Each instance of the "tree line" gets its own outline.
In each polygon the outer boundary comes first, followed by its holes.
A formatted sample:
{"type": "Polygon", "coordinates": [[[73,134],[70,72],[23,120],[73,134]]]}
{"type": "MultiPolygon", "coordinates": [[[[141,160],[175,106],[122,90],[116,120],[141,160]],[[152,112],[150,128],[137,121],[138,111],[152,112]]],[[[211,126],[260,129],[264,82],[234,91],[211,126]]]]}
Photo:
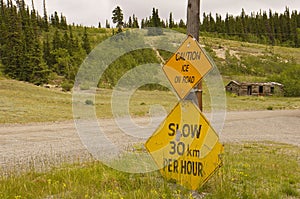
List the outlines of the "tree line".
{"type": "MultiPolygon", "coordinates": [[[[210,13],[208,14],[204,13],[201,19],[200,30],[203,36],[208,34],[212,36],[222,37],[222,38],[238,40],[242,41],[272,45],[279,45],[300,48],[300,12],[296,11],[297,10],[291,11],[286,6],[284,13],[280,13],[274,12],[270,9],[268,13],[265,11],[253,12],[249,15],[245,13],[243,8],[239,16],[234,16],[227,13],[224,19],[218,13],[214,16],[210,13]]],[[[159,16],[158,9],[152,8],[152,15],[146,18],[141,20],[141,28],[156,27],[162,28],[181,29],[185,32],[186,26],[185,22],[181,19],[178,24],[174,21],[172,11],[170,14],[168,19],[164,20],[159,16]]],[[[118,13],[120,13],[118,20],[118,25],[122,20],[122,26],[119,26],[119,33],[121,27],[126,28],[139,28],[135,15],[133,15],[133,23],[132,21],[132,17],[129,17],[128,21],[123,22],[122,8],[118,7],[118,13]]]]}
{"type": "MultiPolygon", "coordinates": [[[[120,29],[125,28],[146,28],[150,27],[169,28],[186,28],[186,26],[185,22],[181,19],[179,23],[174,22],[173,14],[174,13],[170,12],[169,19],[164,20],[159,16],[159,12],[158,9],[154,8],[152,10],[152,15],[141,20],[141,25],[139,25],[138,18],[137,18],[134,13],[133,16],[129,16],[129,19],[126,21],[124,21],[123,13],[122,9],[118,6],[113,10],[113,18],[112,16],[113,23],[116,23],[118,28],[118,32],[119,32],[123,31],[120,29]]],[[[110,28],[110,26],[108,22],[108,20],[106,20],[106,28],[110,28]]],[[[101,25],[98,26],[101,27],[101,25]]]]}
{"type": "Polygon", "coordinates": [[[44,0],[44,15],[40,17],[33,4],[31,9],[25,4],[24,0],[16,0],[14,4],[12,0],[8,0],[5,4],[4,0],[0,0],[0,61],[1,71],[10,78],[33,83],[38,85],[43,84],[48,82],[50,76],[54,74],[61,76],[68,80],[74,80],[78,67],[84,58],[91,50],[88,34],[86,28],[82,29],[81,37],[73,33],[74,26],[67,25],[66,17],[62,14],[59,16],[57,12],[48,17],[44,0]]]}
{"type": "Polygon", "coordinates": [[[200,31],[210,33],[216,33],[220,36],[234,38],[238,40],[250,42],[255,43],[259,43],[273,45],[282,45],[290,47],[300,47],[300,12],[295,10],[291,12],[288,7],[286,7],[284,13],[280,14],[271,10],[267,13],[266,11],[253,12],[249,15],[245,13],[243,8],[240,15],[235,17],[227,13],[225,19],[222,19],[222,15],[217,14],[214,18],[211,13],[208,14],[204,13],[200,31]]]}

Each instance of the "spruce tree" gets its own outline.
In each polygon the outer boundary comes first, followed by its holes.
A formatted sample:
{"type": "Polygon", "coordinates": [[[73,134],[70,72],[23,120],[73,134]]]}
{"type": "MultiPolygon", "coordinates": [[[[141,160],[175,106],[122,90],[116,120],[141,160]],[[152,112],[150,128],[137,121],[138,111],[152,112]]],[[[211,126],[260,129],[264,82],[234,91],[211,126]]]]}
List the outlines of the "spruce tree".
{"type": "Polygon", "coordinates": [[[201,27],[200,25],[200,30],[203,32],[208,32],[209,30],[209,19],[205,12],[203,14],[203,21],[201,27]]]}
{"type": "Polygon", "coordinates": [[[281,43],[283,40],[281,23],[280,21],[279,14],[275,12],[273,17],[274,23],[274,33],[276,38],[279,43],[281,43]]]}
{"type": "Polygon", "coordinates": [[[130,28],[134,27],[133,26],[133,24],[131,16],[129,18],[127,27],[130,28]]]}
{"type": "Polygon", "coordinates": [[[82,46],[83,48],[86,52],[88,55],[91,51],[91,47],[89,39],[87,32],[87,28],[85,26],[84,31],[84,33],[82,39],[82,43],[83,41],[82,46]]]}
{"type": "Polygon", "coordinates": [[[50,73],[50,71],[47,66],[43,58],[43,54],[41,49],[41,45],[39,41],[35,41],[35,44],[31,54],[30,55],[29,64],[31,64],[30,70],[31,68],[31,73],[29,82],[31,82],[37,85],[43,84],[48,82],[48,78],[50,73]]]}
{"type": "Polygon", "coordinates": [[[294,47],[298,48],[300,46],[298,34],[297,27],[297,11],[293,11],[291,17],[291,41],[293,42],[294,46],[294,47]]]}
{"type": "Polygon", "coordinates": [[[46,3],[45,0],[43,0],[43,9],[44,13],[43,20],[43,24],[42,22],[44,30],[47,32],[49,31],[49,25],[47,13],[46,7],[46,3]]]}
{"type": "Polygon", "coordinates": [[[284,17],[286,22],[287,22],[286,27],[287,40],[293,41],[292,31],[291,16],[290,11],[288,7],[286,7],[286,9],[284,13],[284,17]]]}
{"type": "Polygon", "coordinates": [[[68,51],[71,56],[74,56],[75,52],[80,48],[78,40],[78,38],[73,35],[72,25],[71,27],[70,25],[69,30],[69,46],[68,51]]]}
{"type": "Polygon", "coordinates": [[[161,20],[159,16],[158,9],[153,8],[152,12],[152,16],[150,20],[150,27],[161,27],[162,23],[161,24],[161,20]]]}
{"type": "Polygon", "coordinates": [[[110,27],[110,25],[108,20],[106,18],[106,24],[105,26],[108,30],[110,27]]]}
{"type": "Polygon", "coordinates": [[[208,15],[209,21],[209,26],[208,29],[209,27],[209,32],[216,32],[216,24],[214,19],[211,12],[210,14],[209,12],[209,17],[208,15]]]}
{"type": "Polygon", "coordinates": [[[155,29],[151,28],[148,29],[148,35],[162,35],[163,33],[162,27],[166,25],[161,21],[161,20],[159,16],[158,9],[153,8],[152,11],[152,15],[149,19],[148,21],[146,17],[145,27],[156,27],[155,29]]]}
{"type": "MultiPolygon", "coordinates": [[[[35,9],[33,0],[32,1],[32,9],[30,15],[31,24],[34,30],[35,35],[38,36],[37,30],[38,32],[40,27],[38,25],[38,14],[35,9]]],[[[29,12],[29,9],[28,10],[29,12]]]]}
{"type": "Polygon", "coordinates": [[[52,41],[52,49],[54,50],[58,49],[62,47],[62,43],[61,34],[57,28],[54,33],[54,35],[52,41]]]}
{"type": "Polygon", "coordinates": [[[13,4],[11,0],[8,0],[7,5],[7,9],[5,15],[5,20],[7,24],[5,28],[8,30],[6,31],[5,32],[4,37],[5,41],[3,46],[2,47],[2,55],[1,55],[3,66],[4,64],[4,73],[10,77],[15,79],[22,80],[23,72],[23,67],[24,59],[23,61],[24,49],[24,38],[22,30],[22,23],[21,18],[17,11],[17,7],[13,4]]]}
{"type": "Polygon", "coordinates": [[[178,26],[180,27],[178,28],[186,28],[186,24],[185,23],[181,18],[178,26]]]}
{"type": "Polygon", "coordinates": [[[242,11],[240,17],[241,17],[242,29],[243,30],[241,30],[243,34],[247,34],[247,18],[244,8],[242,8],[242,11]]]}
{"type": "Polygon", "coordinates": [[[64,14],[61,14],[59,28],[64,29],[62,30],[67,30],[68,27],[66,17],[62,15],[64,14]]]}
{"type": "Polygon", "coordinates": [[[0,39],[0,59],[2,58],[3,54],[3,46],[5,46],[6,40],[8,34],[7,29],[7,21],[6,17],[7,18],[6,14],[7,10],[6,6],[3,1],[4,0],[1,0],[0,3],[0,36],[1,34],[0,39]]]}
{"type": "Polygon", "coordinates": [[[112,17],[113,23],[116,23],[118,28],[117,34],[118,33],[122,32],[122,28],[124,24],[123,19],[123,13],[122,9],[118,6],[113,10],[113,15],[112,17]]]}
{"type": "Polygon", "coordinates": [[[141,27],[142,29],[145,28],[145,20],[143,18],[141,22],[141,27]]]}
{"type": "Polygon", "coordinates": [[[57,28],[59,28],[60,24],[60,22],[58,14],[55,10],[54,15],[51,15],[51,25],[57,28]]]}
{"type": "Polygon", "coordinates": [[[132,16],[133,20],[133,26],[132,24],[133,28],[139,28],[138,20],[136,16],[133,14],[133,18],[132,16]]]}
{"type": "Polygon", "coordinates": [[[224,28],[225,30],[221,15],[217,14],[216,15],[216,32],[220,33],[224,33],[224,28]]]}
{"type": "Polygon", "coordinates": [[[274,20],[273,15],[271,9],[269,11],[269,37],[271,45],[273,45],[274,47],[275,43],[275,33],[274,24],[274,20]]]}
{"type": "Polygon", "coordinates": [[[174,28],[174,23],[173,16],[172,12],[170,12],[169,19],[169,25],[168,23],[169,27],[170,28],[172,28],[170,29],[174,28]]]}
{"type": "Polygon", "coordinates": [[[51,60],[51,48],[49,40],[49,37],[47,33],[45,40],[44,38],[43,43],[43,58],[45,61],[48,67],[48,68],[52,68],[51,67],[54,62],[55,61],[51,60]]]}
{"type": "Polygon", "coordinates": [[[67,31],[64,31],[64,36],[63,34],[61,46],[66,49],[68,49],[66,50],[70,49],[70,44],[71,46],[70,42],[70,38],[67,31]]]}
{"type": "Polygon", "coordinates": [[[297,28],[300,28],[300,10],[299,13],[297,15],[297,28]]]}

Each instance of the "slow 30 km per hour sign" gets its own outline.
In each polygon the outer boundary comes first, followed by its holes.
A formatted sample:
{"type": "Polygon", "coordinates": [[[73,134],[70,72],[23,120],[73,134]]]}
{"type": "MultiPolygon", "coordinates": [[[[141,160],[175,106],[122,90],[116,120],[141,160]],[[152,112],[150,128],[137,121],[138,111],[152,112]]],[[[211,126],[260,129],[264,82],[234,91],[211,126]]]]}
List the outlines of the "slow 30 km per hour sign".
{"type": "Polygon", "coordinates": [[[198,82],[211,70],[213,66],[207,55],[205,53],[200,46],[200,45],[192,36],[188,36],[188,37],[179,48],[176,52],[166,63],[163,67],[163,69],[170,82],[174,88],[180,98],[183,99],[198,82]]]}
{"type": "Polygon", "coordinates": [[[219,156],[223,151],[223,146],[219,141],[218,135],[210,125],[208,121],[198,108],[190,101],[181,101],[173,110],[162,124],[158,128],[145,144],[146,148],[153,158],[159,168],[162,175],[168,180],[173,179],[178,183],[190,189],[194,190],[205,183],[208,179],[221,165],[221,161],[219,156]]]}

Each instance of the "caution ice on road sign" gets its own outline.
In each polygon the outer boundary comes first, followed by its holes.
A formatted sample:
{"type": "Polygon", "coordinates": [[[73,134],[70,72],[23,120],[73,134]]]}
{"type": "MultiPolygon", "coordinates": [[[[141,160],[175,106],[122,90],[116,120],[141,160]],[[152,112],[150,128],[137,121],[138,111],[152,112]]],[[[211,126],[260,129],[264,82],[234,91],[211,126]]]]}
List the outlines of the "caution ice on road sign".
{"type": "Polygon", "coordinates": [[[205,53],[198,42],[192,36],[188,36],[186,40],[182,44],[176,52],[166,63],[163,67],[163,69],[170,82],[174,88],[180,98],[183,99],[198,82],[213,68],[213,63],[205,53]]]}
{"type": "Polygon", "coordinates": [[[223,146],[219,141],[218,135],[211,126],[206,118],[194,104],[190,101],[180,101],[178,104],[154,133],[145,144],[145,146],[160,170],[161,174],[168,180],[173,179],[178,183],[190,189],[194,190],[205,183],[209,178],[221,165],[221,161],[220,156],[223,152],[223,146]]]}
{"type": "Polygon", "coordinates": [[[181,60],[176,61],[176,60],[171,58],[168,63],[170,65],[164,65],[163,69],[176,92],[181,99],[183,99],[190,91],[199,81],[202,77],[201,75],[196,68],[192,65],[191,65],[189,61],[181,59],[181,60]],[[174,67],[169,67],[172,66],[174,67]]]}

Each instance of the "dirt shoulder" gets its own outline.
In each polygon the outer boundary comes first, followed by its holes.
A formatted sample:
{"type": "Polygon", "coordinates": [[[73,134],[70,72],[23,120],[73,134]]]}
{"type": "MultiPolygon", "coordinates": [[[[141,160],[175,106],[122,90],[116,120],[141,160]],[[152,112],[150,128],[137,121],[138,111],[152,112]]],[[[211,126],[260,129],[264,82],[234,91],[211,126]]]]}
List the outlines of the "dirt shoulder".
{"type": "MultiPolygon", "coordinates": [[[[4,124],[0,125],[0,168],[14,167],[17,165],[25,168],[29,166],[41,165],[45,167],[65,162],[72,162],[78,160],[83,160],[91,157],[78,136],[76,126],[73,121],[65,121],[67,122],[47,123],[41,123],[21,125],[8,125],[4,124]]],[[[220,134],[221,141],[225,143],[232,142],[255,141],[271,141],[290,144],[300,146],[300,110],[289,110],[285,111],[258,111],[236,112],[228,112],[223,130],[220,134]]],[[[130,143],[147,141],[147,139],[155,129],[151,125],[145,128],[140,133],[144,136],[134,137],[127,135],[117,127],[114,120],[99,120],[99,125],[105,133],[107,138],[120,147],[125,147],[130,143]]],[[[148,122],[148,118],[138,118],[137,123],[143,124],[148,122]]],[[[130,125],[125,125],[122,128],[136,130],[130,125]]],[[[87,130],[90,128],[87,122],[87,130]]],[[[162,120],[162,117],[157,120],[162,120]]]]}
{"type": "Polygon", "coordinates": [[[254,141],[271,141],[290,144],[300,146],[300,110],[288,110],[284,111],[263,111],[231,112],[227,113],[226,120],[223,132],[221,134],[221,141],[226,142],[254,141]]]}

